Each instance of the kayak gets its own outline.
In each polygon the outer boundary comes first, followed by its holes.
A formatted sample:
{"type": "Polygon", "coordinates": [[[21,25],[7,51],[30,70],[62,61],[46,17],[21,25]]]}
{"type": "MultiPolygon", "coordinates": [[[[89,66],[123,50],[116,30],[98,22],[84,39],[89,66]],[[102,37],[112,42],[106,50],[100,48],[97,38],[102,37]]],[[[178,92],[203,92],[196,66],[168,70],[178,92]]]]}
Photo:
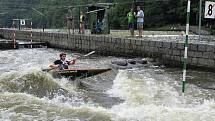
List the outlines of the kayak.
{"type": "Polygon", "coordinates": [[[93,76],[106,72],[112,70],[109,68],[105,69],[72,69],[56,70],[52,70],[51,72],[54,77],[59,77],[74,78],[84,78],[93,76]]]}

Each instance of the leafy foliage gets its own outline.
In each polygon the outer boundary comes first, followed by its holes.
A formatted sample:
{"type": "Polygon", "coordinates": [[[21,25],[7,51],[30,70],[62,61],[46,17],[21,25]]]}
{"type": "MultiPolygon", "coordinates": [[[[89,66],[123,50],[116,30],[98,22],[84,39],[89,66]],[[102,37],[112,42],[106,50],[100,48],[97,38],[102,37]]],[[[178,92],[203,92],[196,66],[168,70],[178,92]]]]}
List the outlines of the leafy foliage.
{"type": "MultiPolygon", "coordinates": [[[[66,20],[65,18],[69,7],[74,7],[74,10],[77,27],[78,25],[78,16],[80,11],[86,10],[84,5],[88,4],[101,2],[105,3],[106,2],[110,2],[114,3],[108,10],[110,18],[110,27],[113,29],[127,29],[127,18],[126,16],[132,5],[135,6],[140,5],[144,11],[145,15],[145,28],[158,27],[168,25],[186,25],[186,12],[187,0],[0,0],[0,26],[5,27],[12,27],[12,19],[17,18],[32,18],[34,28],[41,28],[44,26],[47,28],[62,28],[66,26],[66,20]]],[[[191,9],[191,19],[190,21],[191,25],[198,25],[199,4],[199,0],[192,0],[191,9]]],[[[203,22],[204,25],[208,24],[214,26],[214,22],[204,19],[203,22]]]]}

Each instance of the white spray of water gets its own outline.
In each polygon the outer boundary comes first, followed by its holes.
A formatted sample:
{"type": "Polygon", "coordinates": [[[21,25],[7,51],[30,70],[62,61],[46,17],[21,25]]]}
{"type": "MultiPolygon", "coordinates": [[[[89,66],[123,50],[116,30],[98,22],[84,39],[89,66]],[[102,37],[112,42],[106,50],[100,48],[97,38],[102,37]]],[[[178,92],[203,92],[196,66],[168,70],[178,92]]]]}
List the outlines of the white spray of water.
{"type": "Polygon", "coordinates": [[[171,86],[160,78],[160,80],[156,80],[150,72],[149,74],[146,70],[144,73],[144,76],[140,76],[143,78],[136,78],[130,74],[127,70],[119,71],[119,72],[114,81],[113,87],[107,93],[115,97],[119,97],[125,101],[118,105],[112,107],[111,111],[119,117],[114,120],[137,121],[215,121],[215,101],[206,101],[201,104],[197,105],[188,105],[182,101],[182,97],[180,97],[178,92],[171,86]]]}

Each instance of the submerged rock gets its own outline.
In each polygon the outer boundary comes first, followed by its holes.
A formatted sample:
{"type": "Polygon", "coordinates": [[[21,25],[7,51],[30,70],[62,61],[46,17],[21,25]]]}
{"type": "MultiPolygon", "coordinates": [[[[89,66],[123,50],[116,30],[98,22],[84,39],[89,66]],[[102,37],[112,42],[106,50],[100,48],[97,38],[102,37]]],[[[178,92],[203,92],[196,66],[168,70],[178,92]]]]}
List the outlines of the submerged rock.
{"type": "Polygon", "coordinates": [[[122,60],[112,61],[111,64],[112,68],[117,69],[129,69],[141,67],[144,65],[148,64],[148,61],[145,59],[130,59],[126,60],[122,60]]]}
{"type": "Polygon", "coordinates": [[[147,64],[149,62],[145,59],[141,59],[143,60],[137,60],[136,62],[140,64],[147,64]]]}
{"type": "Polygon", "coordinates": [[[132,59],[130,59],[126,61],[130,64],[136,64],[136,60],[132,59]]]}
{"type": "Polygon", "coordinates": [[[120,60],[118,61],[113,61],[110,63],[120,66],[127,66],[128,64],[126,60],[120,60]]]}

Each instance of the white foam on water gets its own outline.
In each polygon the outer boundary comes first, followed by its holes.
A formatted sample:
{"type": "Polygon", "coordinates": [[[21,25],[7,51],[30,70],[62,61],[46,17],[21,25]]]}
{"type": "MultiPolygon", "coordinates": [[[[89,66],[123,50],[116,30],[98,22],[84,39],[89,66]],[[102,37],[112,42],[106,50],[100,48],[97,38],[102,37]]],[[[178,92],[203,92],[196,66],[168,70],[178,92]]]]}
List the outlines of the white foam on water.
{"type": "MultiPolygon", "coordinates": [[[[0,120],[50,120],[72,120],[77,121],[79,120],[84,121],[82,120],[104,119],[110,120],[112,114],[109,113],[109,110],[106,109],[93,104],[93,102],[86,103],[81,97],[81,92],[76,91],[73,84],[71,84],[68,80],[64,78],[60,79],[56,79],[52,78],[50,74],[45,74],[45,77],[49,78],[49,81],[53,81],[53,83],[57,83],[62,89],[64,89],[74,96],[71,97],[66,95],[57,94],[56,93],[52,99],[47,98],[49,97],[39,98],[32,94],[28,94],[22,93],[18,90],[16,93],[8,92],[4,89],[0,95],[1,102],[0,105],[0,120]]],[[[37,75],[37,74],[41,73],[41,67],[44,67],[52,63],[58,56],[59,51],[49,50],[48,48],[45,52],[43,48],[40,52],[40,49],[28,49],[30,50],[22,49],[18,50],[8,51],[1,51],[0,58],[2,58],[1,62],[9,63],[10,66],[6,66],[6,64],[3,64],[9,71],[2,74],[0,78],[6,78],[9,76],[14,75],[15,77],[10,80],[9,79],[10,83],[18,85],[23,84],[22,77],[29,74],[37,75]],[[20,83],[17,79],[21,78],[20,83]],[[7,57],[6,61],[2,60],[7,57]]]]}
{"type": "MultiPolygon", "coordinates": [[[[77,121],[82,120],[86,121],[89,120],[93,121],[95,119],[99,121],[100,120],[111,120],[111,118],[112,114],[106,109],[102,107],[97,107],[90,104],[84,103],[80,106],[75,106],[71,105],[69,101],[67,102],[61,102],[60,100],[54,99],[50,100],[46,98],[38,98],[28,94],[22,93],[13,93],[5,92],[1,94],[0,93],[0,97],[1,103],[5,105],[5,107],[8,105],[9,107],[5,108],[0,108],[2,109],[0,111],[0,120],[12,120],[10,119],[19,120],[68,120],[77,121]]],[[[1,105],[0,106],[1,107],[3,106],[1,105]]]]}
{"type": "MultiPolygon", "coordinates": [[[[42,98],[42,99],[29,94],[19,93],[7,93],[9,92],[0,93],[0,99],[4,98],[9,102],[3,103],[2,99],[0,105],[8,104],[9,107],[1,108],[0,111],[0,120],[40,120],[89,120],[94,121],[94,119],[107,121],[111,120],[118,121],[215,121],[215,103],[211,100],[206,100],[200,103],[194,103],[198,97],[188,96],[189,100],[195,100],[188,104],[187,101],[182,98],[174,86],[179,84],[165,76],[161,78],[157,77],[155,79],[154,75],[146,71],[141,76],[133,75],[126,70],[124,71],[120,71],[113,82],[113,87],[107,93],[112,96],[121,98],[124,102],[109,109],[104,108],[93,104],[94,103],[86,103],[78,97],[69,99],[62,95],[55,95],[54,99],[42,98]],[[78,101],[78,105],[75,105],[76,101],[78,101]],[[170,82],[174,83],[171,86],[170,82]]],[[[59,51],[48,50],[44,51],[34,50],[25,51],[27,50],[16,50],[4,52],[1,52],[0,58],[8,57],[13,59],[11,60],[6,59],[6,63],[15,62],[14,67],[10,66],[6,68],[13,69],[8,72],[8,74],[15,72],[18,77],[29,73],[30,70],[31,74],[40,70],[42,66],[46,66],[55,60],[58,56],[59,51]]],[[[70,92],[75,92],[73,85],[70,85],[67,79],[53,79],[54,82],[70,92]]],[[[203,93],[200,91],[196,92],[197,88],[195,93],[203,93]]]]}
{"type": "MultiPolygon", "coordinates": [[[[202,103],[196,104],[195,103],[187,104],[185,98],[183,98],[173,86],[168,83],[169,82],[175,83],[171,79],[167,80],[169,78],[162,78],[156,79],[152,74],[145,71],[143,75],[139,77],[132,76],[127,70],[122,70],[124,71],[120,71],[113,82],[113,86],[112,89],[108,90],[107,93],[115,97],[119,97],[125,101],[118,105],[116,105],[111,108],[111,112],[116,114],[117,116],[114,120],[133,121],[215,121],[215,102],[212,100],[206,100],[202,103]],[[165,79],[163,82],[162,79],[165,79]]],[[[193,100],[196,100],[193,96],[193,100]]]]}

